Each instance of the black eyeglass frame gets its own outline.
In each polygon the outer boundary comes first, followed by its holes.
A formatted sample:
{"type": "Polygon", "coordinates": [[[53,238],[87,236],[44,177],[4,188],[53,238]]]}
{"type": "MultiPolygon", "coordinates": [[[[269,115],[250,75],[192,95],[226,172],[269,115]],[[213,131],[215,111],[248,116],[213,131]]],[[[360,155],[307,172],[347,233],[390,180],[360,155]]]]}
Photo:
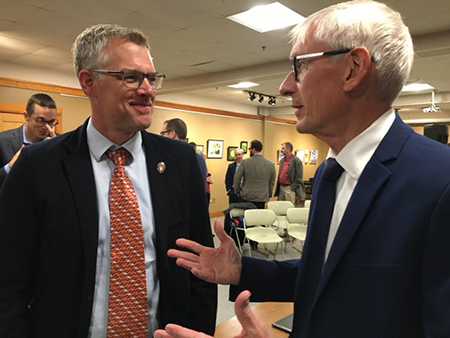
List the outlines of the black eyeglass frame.
{"type": "Polygon", "coordinates": [[[45,126],[47,124],[52,128],[54,128],[59,123],[57,119],[53,119],[48,121],[46,120],[42,117],[35,117],[31,114],[28,112],[27,111],[28,116],[34,120],[36,124],[37,125],[41,127],[45,126]]]}
{"type": "Polygon", "coordinates": [[[164,130],[160,132],[160,135],[163,136],[166,134],[171,132],[172,131],[174,130],[164,130]]]}
{"type": "Polygon", "coordinates": [[[354,49],[354,47],[350,48],[347,48],[336,50],[327,51],[314,53],[307,54],[295,56],[290,59],[293,72],[294,78],[296,82],[299,82],[299,78],[300,72],[299,68],[296,66],[298,65],[297,61],[311,59],[326,56],[331,56],[348,53],[354,49]]]}
{"type": "Polygon", "coordinates": [[[92,72],[109,75],[121,75],[123,85],[128,88],[134,89],[138,89],[142,84],[145,78],[147,79],[149,83],[153,86],[155,90],[159,90],[163,87],[166,75],[161,73],[155,72],[149,73],[147,74],[131,69],[113,70],[97,69],[92,70],[92,72]],[[131,83],[126,81],[127,76],[131,76],[132,75],[137,76],[136,81],[131,83]],[[132,83],[138,83],[138,87],[134,84],[132,83]]]}

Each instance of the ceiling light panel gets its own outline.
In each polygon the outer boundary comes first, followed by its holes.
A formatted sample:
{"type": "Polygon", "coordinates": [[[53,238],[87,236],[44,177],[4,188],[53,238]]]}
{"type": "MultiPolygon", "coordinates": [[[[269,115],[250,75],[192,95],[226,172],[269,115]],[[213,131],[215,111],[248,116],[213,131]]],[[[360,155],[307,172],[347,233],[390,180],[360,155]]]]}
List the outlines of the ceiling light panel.
{"type": "Polygon", "coordinates": [[[232,20],[259,32],[261,33],[291,26],[299,23],[303,21],[304,17],[281,4],[275,1],[274,3],[266,5],[257,6],[247,11],[228,17],[228,19],[232,20]]]}

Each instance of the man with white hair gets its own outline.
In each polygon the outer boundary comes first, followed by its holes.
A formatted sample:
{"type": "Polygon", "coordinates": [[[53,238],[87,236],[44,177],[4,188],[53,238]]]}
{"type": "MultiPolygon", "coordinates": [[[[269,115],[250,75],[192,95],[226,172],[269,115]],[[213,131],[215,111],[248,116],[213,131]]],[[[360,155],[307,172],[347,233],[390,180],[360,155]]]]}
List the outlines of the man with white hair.
{"type": "MultiPolygon", "coordinates": [[[[199,277],[212,282],[233,285],[232,294],[240,293],[236,300],[236,312],[243,327],[241,337],[268,337],[267,327],[256,318],[247,304],[250,294],[253,301],[294,301],[294,316],[291,337],[301,338],[344,337],[450,337],[450,225],[450,149],[415,132],[395,114],[392,104],[408,78],[414,57],[412,39],[398,12],[379,2],[364,0],[336,4],[313,14],[292,30],[293,47],[290,55],[293,71],[287,75],[280,88],[281,95],[290,96],[297,120],[297,132],[315,135],[330,146],[326,162],[321,164],[315,175],[311,209],[305,246],[301,260],[278,262],[240,256],[232,241],[222,230],[220,222],[215,223],[216,234],[222,243],[218,249],[210,249],[180,238],[176,243],[194,253],[169,249],[169,256],[178,258],[177,263],[199,277]]],[[[169,324],[164,332],[157,331],[156,337],[194,337],[191,331],[169,324]]]]}

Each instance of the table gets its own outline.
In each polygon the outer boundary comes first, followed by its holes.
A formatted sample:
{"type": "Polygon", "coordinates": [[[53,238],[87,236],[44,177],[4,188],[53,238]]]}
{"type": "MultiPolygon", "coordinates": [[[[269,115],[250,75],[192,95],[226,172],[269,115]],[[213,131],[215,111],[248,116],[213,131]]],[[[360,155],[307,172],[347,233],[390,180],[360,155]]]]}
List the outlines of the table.
{"type": "MultiPolygon", "coordinates": [[[[269,332],[272,338],[288,338],[288,333],[276,328],[272,327],[272,323],[288,315],[293,312],[293,303],[269,302],[259,303],[252,308],[254,312],[262,321],[266,323],[269,329],[269,332]]],[[[218,325],[217,325],[214,337],[217,338],[230,338],[239,334],[242,328],[236,316],[218,325]]]]}

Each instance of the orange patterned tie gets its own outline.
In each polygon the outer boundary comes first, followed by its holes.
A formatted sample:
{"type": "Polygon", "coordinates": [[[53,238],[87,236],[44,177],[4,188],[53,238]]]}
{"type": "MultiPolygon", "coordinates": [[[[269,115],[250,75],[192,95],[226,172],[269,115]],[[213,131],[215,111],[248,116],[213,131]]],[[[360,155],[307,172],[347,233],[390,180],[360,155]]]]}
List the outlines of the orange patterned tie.
{"type": "Polygon", "coordinates": [[[110,215],[111,237],[110,282],[107,338],[118,337],[127,337],[146,338],[148,334],[148,306],[143,232],[141,218],[137,200],[132,183],[125,171],[124,164],[130,152],[122,148],[114,151],[107,150],[107,154],[115,165],[110,187],[110,215]]]}

